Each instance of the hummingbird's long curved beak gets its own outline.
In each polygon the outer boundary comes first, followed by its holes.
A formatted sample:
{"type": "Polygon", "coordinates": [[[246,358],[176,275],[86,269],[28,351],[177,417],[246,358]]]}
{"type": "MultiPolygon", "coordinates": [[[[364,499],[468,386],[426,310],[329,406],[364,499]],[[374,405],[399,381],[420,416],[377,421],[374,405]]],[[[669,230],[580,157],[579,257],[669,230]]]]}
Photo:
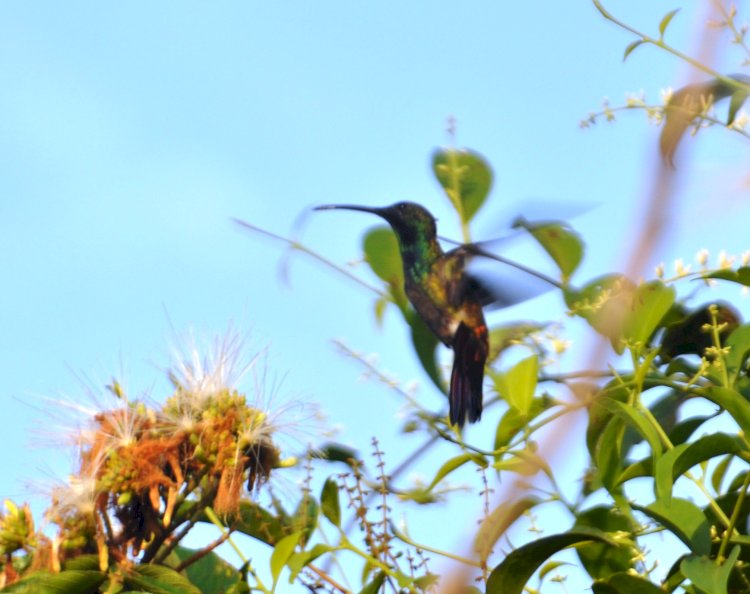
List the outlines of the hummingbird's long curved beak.
{"type": "Polygon", "coordinates": [[[322,205],[314,207],[313,210],[317,211],[324,210],[336,210],[336,209],[366,212],[377,215],[382,217],[383,215],[384,208],[360,206],[358,205],[336,204],[329,205],[322,205]]]}

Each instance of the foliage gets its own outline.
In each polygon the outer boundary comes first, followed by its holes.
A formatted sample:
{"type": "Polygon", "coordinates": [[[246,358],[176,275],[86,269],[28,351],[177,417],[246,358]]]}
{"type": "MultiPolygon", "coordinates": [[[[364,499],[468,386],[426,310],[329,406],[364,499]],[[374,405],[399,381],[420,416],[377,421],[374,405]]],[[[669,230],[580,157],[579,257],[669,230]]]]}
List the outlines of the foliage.
{"type": "MultiPolygon", "coordinates": [[[[425,445],[408,462],[414,466],[435,442],[454,450],[424,482],[405,487],[389,469],[377,438],[371,438],[372,464],[348,447],[328,442],[291,456],[280,445],[288,411],[270,411],[259,395],[241,393],[234,385],[259,359],[241,360],[236,339],[230,337],[204,362],[196,352],[168,373],[174,388],[162,404],[129,398],[117,381],[109,387],[116,401],[90,415],[84,428],[70,437],[80,449],[79,468],[69,481],[52,489],[46,529],[38,529],[28,506],[7,501],[0,517],[0,586],[3,592],[209,593],[276,592],[296,582],[312,591],[407,592],[455,591],[506,594],[546,590],[574,560],[595,594],[687,591],[691,594],[750,593],[750,502],[747,497],[750,481],[750,326],[732,304],[709,297],[695,304],[694,283],[750,286],[750,262],[725,259],[712,269],[704,256],[694,273],[679,265],[676,276],[637,280],[616,272],[581,279],[579,270],[586,252],[582,237],[566,222],[517,220],[516,227],[532,238],[558,271],[550,283],[559,293],[560,315],[585,323],[617,364],[552,374],[549,364],[567,348],[560,329],[543,322],[518,321],[492,326],[487,375],[492,396],[484,404],[498,413],[489,443],[469,443],[442,411],[432,411],[397,386],[409,406],[404,432],[424,435],[425,445]],[[471,517],[481,517],[470,557],[429,546],[393,523],[393,506],[405,501],[428,507],[453,496],[449,479],[468,467],[476,470],[482,481],[481,504],[471,517]],[[586,446],[590,460],[574,502],[567,499],[557,482],[563,470],[547,462],[540,447],[546,434],[569,430],[568,419],[575,411],[586,413],[586,434],[572,436],[586,446]],[[534,516],[547,508],[568,519],[568,530],[538,535],[534,516]],[[292,501],[277,497],[272,487],[277,478],[302,471],[302,490],[292,501]],[[435,574],[427,555],[453,560],[466,569],[454,590],[452,576],[435,574]],[[662,554],[650,549],[656,534],[672,544],[673,564],[661,577],[656,570],[662,554]],[[184,545],[184,538],[202,525],[218,529],[216,539],[195,550],[184,545]],[[521,478],[535,482],[532,489],[510,489],[508,498],[492,508],[490,493],[521,478]],[[238,568],[214,550],[228,542],[242,559],[238,568]],[[239,533],[250,537],[247,555],[232,537],[239,533]],[[267,568],[256,563],[259,549],[268,552],[267,568]],[[356,587],[350,586],[353,566],[358,570],[356,587]]],[[[748,76],[718,74],[668,45],[665,39],[679,13],[674,9],[659,19],[657,36],[646,35],[613,17],[598,0],[592,0],[602,15],[636,37],[623,51],[626,58],[650,45],[684,60],[712,77],[669,94],[663,107],[632,99],[623,109],[643,109],[663,126],[660,150],[670,165],[686,130],[721,124],[746,136],[741,106],[750,91],[748,76]],[[712,114],[715,102],[731,99],[726,122],[712,114]]],[[[375,316],[381,323],[388,308],[395,308],[408,328],[417,359],[437,390],[447,393],[439,342],[414,311],[405,294],[398,242],[388,226],[365,234],[362,254],[379,286],[373,287],[375,316]]],[[[471,240],[471,223],[481,214],[491,192],[493,169],[479,152],[451,147],[432,153],[433,173],[456,216],[467,245],[471,240]]],[[[735,44],[747,50],[735,11],[718,3],[735,44]]],[[[326,263],[310,247],[258,230],[326,263]]],[[[583,123],[612,118],[619,108],[606,108],[583,123]]],[[[469,245],[472,255],[492,258],[484,244],[469,245]]],[[[362,358],[368,373],[383,377],[378,369],[362,358]]],[[[350,271],[331,264],[335,270],[354,278],[350,271]]]]}

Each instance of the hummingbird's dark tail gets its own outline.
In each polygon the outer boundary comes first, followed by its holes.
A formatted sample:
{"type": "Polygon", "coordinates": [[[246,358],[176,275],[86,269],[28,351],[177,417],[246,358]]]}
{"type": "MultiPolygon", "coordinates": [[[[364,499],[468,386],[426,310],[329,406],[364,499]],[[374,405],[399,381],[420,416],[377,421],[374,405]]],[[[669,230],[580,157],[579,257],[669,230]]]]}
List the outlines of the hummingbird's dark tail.
{"type": "Polygon", "coordinates": [[[488,354],[488,339],[486,325],[481,325],[474,329],[461,322],[454,336],[452,347],[454,351],[454,361],[450,383],[449,410],[450,423],[462,427],[468,414],[469,422],[473,423],[480,419],[482,411],[482,388],[485,364],[488,354]]]}

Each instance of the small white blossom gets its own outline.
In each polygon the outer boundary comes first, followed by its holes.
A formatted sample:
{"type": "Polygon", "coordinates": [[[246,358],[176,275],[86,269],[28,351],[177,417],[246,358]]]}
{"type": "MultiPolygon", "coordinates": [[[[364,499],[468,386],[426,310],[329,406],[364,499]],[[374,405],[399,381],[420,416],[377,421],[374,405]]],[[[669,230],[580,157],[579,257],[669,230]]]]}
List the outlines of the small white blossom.
{"type": "Polygon", "coordinates": [[[707,267],[707,263],[709,258],[709,251],[703,247],[696,255],[696,260],[699,265],[703,268],[707,267]]]}
{"type": "Polygon", "coordinates": [[[679,259],[675,260],[674,266],[677,276],[680,277],[687,275],[691,269],[691,265],[685,265],[682,259],[678,258],[679,259]]]}
{"type": "Polygon", "coordinates": [[[728,269],[732,267],[734,262],[735,258],[734,256],[727,255],[726,251],[722,250],[719,254],[718,260],[719,262],[719,267],[722,269],[728,269]]]}
{"type": "Polygon", "coordinates": [[[626,95],[626,105],[629,107],[639,107],[645,105],[645,94],[643,89],[636,94],[632,93],[626,95]]]}
{"type": "Polygon", "coordinates": [[[741,131],[744,130],[750,120],[750,116],[748,114],[745,110],[740,110],[736,116],[730,127],[741,131]]]}
{"type": "Polygon", "coordinates": [[[552,338],[551,342],[554,352],[558,355],[562,354],[568,350],[572,343],[571,341],[563,339],[557,338],[552,338]]]}

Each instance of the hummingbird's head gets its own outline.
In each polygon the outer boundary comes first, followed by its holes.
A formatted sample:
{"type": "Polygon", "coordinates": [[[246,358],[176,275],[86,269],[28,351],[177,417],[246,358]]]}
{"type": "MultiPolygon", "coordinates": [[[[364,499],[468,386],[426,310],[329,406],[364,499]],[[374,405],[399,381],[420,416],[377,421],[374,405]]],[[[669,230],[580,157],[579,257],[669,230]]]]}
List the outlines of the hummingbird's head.
{"type": "Polygon", "coordinates": [[[400,202],[386,207],[369,207],[354,205],[327,205],[315,207],[315,210],[323,210],[338,209],[353,210],[372,213],[381,217],[389,223],[403,245],[411,243],[420,238],[434,239],[437,235],[435,219],[429,211],[420,205],[412,202],[400,202]]]}

